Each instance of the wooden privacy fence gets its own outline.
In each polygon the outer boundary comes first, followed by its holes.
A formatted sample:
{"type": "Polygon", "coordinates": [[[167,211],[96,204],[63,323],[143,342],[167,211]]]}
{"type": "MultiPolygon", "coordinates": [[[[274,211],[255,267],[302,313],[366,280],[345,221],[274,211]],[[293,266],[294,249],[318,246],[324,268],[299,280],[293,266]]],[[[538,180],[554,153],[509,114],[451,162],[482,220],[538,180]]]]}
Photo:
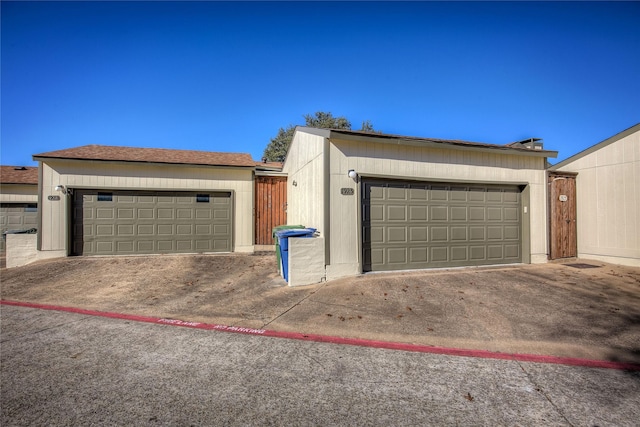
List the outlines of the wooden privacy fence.
{"type": "Polygon", "coordinates": [[[269,245],[274,244],[272,237],[272,231],[273,227],[286,224],[286,187],[287,177],[256,176],[255,181],[255,207],[256,211],[255,218],[256,223],[255,244],[260,245],[269,245]]]}

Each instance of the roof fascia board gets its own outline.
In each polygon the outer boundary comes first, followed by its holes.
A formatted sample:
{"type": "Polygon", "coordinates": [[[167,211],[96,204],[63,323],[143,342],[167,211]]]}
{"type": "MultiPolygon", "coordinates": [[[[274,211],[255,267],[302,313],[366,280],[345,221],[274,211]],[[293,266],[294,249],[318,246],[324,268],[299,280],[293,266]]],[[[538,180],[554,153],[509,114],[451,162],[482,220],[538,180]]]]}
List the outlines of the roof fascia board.
{"type": "Polygon", "coordinates": [[[640,123],[635,125],[613,136],[590,147],[558,163],[550,167],[548,170],[553,171],[565,166],[600,149],[605,147],[634,133],[640,131],[640,123]]]}
{"type": "Polygon", "coordinates": [[[61,157],[33,156],[33,160],[45,163],[52,161],[68,161],[77,163],[82,162],[94,162],[129,165],[134,164],[140,164],[162,166],[191,167],[195,166],[198,167],[234,169],[241,169],[254,170],[256,166],[246,165],[247,166],[239,165],[214,165],[208,164],[186,163],[157,162],[145,161],[123,160],[95,159],[85,159],[61,157]]]}
{"type": "Polygon", "coordinates": [[[470,146],[452,144],[444,142],[438,142],[426,140],[410,140],[399,138],[395,139],[385,138],[379,138],[372,136],[349,135],[341,133],[331,137],[332,140],[363,141],[385,144],[403,145],[432,148],[460,150],[467,151],[484,152],[496,154],[517,155],[539,157],[547,158],[548,157],[557,157],[558,151],[518,149],[507,147],[492,147],[470,146]]]}
{"type": "Polygon", "coordinates": [[[331,136],[331,130],[327,129],[315,128],[311,127],[297,126],[296,128],[296,132],[299,132],[298,131],[319,136],[326,138],[330,138],[331,136]]]}

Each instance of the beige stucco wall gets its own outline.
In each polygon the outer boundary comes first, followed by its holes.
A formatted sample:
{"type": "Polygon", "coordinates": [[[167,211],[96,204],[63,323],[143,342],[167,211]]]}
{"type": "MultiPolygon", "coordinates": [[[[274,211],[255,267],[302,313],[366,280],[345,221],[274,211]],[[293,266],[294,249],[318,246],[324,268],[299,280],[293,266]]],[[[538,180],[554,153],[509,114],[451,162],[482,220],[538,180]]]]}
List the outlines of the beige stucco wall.
{"type": "Polygon", "coordinates": [[[38,185],[16,184],[0,184],[0,203],[38,203],[38,185]]]}
{"type": "Polygon", "coordinates": [[[582,258],[593,259],[625,265],[640,266],[640,130],[616,141],[595,150],[563,165],[558,170],[578,173],[576,180],[577,194],[577,230],[578,256],[582,258]]]}
{"type": "Polygon", "coordinates": [[[325,209],[324,199],[325,187],[324,172],[326,164],[324,156],[325,138],[319,136],[301,132],[296,132],[282,171],[287,174],[287,223],[292,224],[298,224],[308,227],[316,228],[322,236],[325,232],[325,209]]]}
{"type": "Polygon", "coordinates": [[[253,252],[253,170],[249,168],[232,168],[177,165],[64,160],[54,159],[40,163],[42,177],[40,209],[42,225],[40,229],[42,251],[56,251],[63,254],[67,254],[71,216],[71,199],[54,190],[60,184],[73,189],[92,189],[170,191],[224,190],[233,192],[234,204],[234,252],[253,252]],[[47,196],[61,196],[61,201],[50,201],[47,196]]]}
{"type": "Polygon", "coordinates": [[[523,207],[523,222],[528,221],[531,232],[522,239],[529,242],[531,263],[547,262],[547,231],[546,210],[545,159],[541,157],[511,155],[450,149],[441,149],[373,142],[357,142],[332,139],[330,147],[330,171],[329,208],[331,212],[328,242],[330,251],[327,260],[327,280],[360,273],[360,205],[359,184],[347,176],[348,170],[353,169],[361,176],[369,176],[440,181],[444,180],[474,183],[518,184],[528,186],[529,204],[523,207]],[[354,196],[341,195],[341,188],[354,188],[354,196]]]}

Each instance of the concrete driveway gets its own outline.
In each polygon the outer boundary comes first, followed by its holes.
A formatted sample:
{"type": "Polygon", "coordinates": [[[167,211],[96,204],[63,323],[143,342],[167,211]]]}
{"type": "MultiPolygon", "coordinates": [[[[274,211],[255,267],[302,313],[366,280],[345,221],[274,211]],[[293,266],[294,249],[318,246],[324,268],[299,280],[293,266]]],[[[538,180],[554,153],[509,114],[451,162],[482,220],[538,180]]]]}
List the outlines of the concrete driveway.
{"type": "Polygon", "coordinates": [[[77,258],[44,261],[33,265],[2,271],[2,299],[190,321],[313,334],[470,349],[640,363],[640,269],[582,260],[546,264],[371,274],[299,288],[289,288],[275,271],[275,256],[271,254],[77,258]]]}

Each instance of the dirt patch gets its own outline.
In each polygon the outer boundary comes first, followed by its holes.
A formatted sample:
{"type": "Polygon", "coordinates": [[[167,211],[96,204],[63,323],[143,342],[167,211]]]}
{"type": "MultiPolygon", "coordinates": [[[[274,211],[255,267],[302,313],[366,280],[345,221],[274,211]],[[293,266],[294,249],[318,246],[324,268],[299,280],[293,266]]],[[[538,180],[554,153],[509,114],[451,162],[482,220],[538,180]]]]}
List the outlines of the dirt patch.
{"type": "Polygon", "coordinates": [[[261,327],[313,290],[289,288],[277,272],[274,253],[261,254],[189,255],[156,256],[142,257],[68,258],[45,261],[22,267],[2,271],[2,298],[6,299],[76,307],[89,309],[203,321],[223,321],[233,319],[235,325],[246,320],[246,326],[261,327]],[[265,300],[271,301],[268,307],[263,304],[265,300]]]}
{"type": "Polygon", "coordinates": [[[597,268],[579,269],[558,263],[501,267],[419,271],[361,275],[310,286],[291,288],[278,276],[274,253],[249,254],[145,256],[141,257],[74,257],[45,261],[22,267],[0,271],[2,299],[227,325],[295,332],[517,353],[547,354],[560,356],[640,362],[640,269],[592,262],[597,268]]]}

